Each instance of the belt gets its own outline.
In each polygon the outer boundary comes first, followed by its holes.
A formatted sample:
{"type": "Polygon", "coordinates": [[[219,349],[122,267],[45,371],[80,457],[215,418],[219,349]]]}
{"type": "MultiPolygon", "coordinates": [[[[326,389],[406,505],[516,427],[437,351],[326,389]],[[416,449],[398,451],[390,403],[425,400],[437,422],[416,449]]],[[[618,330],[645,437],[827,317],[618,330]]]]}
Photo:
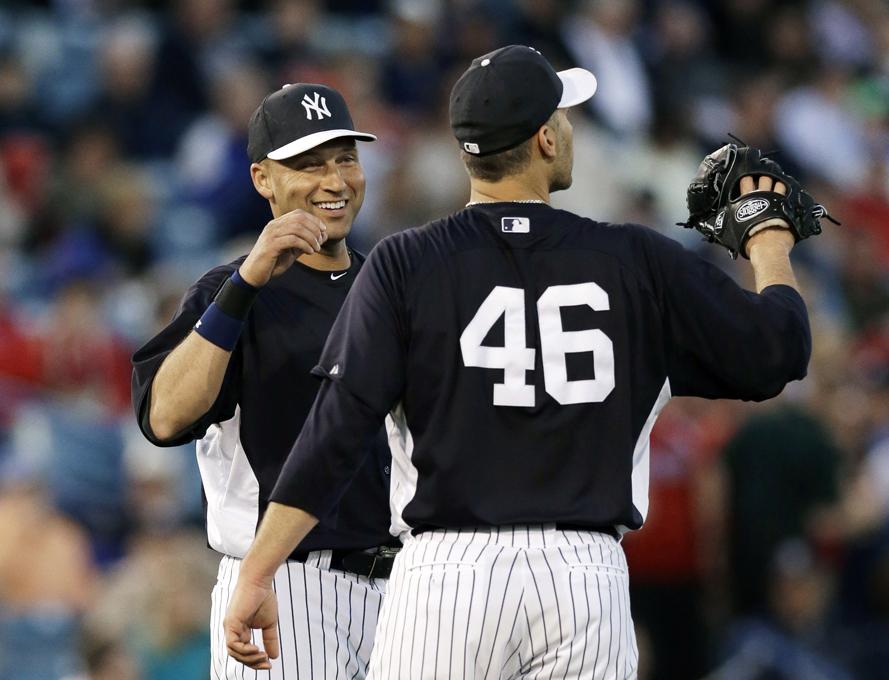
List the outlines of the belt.
{"type": "MultiPolygon", "coordinates": [[[[569,530],[574,531],[604,533],[619,541],[622,536],[615,526],[610,525],[602,526],[592,526],[558,522],[553,525],[556,530],[562,531],[569,530]]],[[[411,534],[415,536],[428,531],[441,529],[444,527],[437,527],[421,525],[412,529],[411,534]]],[[[533,524],[528,526],[534,526],[533,524]]]]}
{"type": "MultiPolygon", "coordinates": [[[[388,578],[391,572],[395,557],[400,549],[386,545],[366,550],[334,549],[330,550],[331,556],[329,568],[371,578],[388,578]]],[[[310,554],[290,556],[290,560],[304,563],[308,558],[310,554]]]]}
{"type": "Polygon", "coordinates": [[[555,525],[555,529],[561,531],[569,530],[573,531],[592,532],[602,533],[608,535],[617,540],[620,540],[621,535],[615,526],[611,525],[601,526],[588,526],[566,523],[557,522],[555,525]]]}

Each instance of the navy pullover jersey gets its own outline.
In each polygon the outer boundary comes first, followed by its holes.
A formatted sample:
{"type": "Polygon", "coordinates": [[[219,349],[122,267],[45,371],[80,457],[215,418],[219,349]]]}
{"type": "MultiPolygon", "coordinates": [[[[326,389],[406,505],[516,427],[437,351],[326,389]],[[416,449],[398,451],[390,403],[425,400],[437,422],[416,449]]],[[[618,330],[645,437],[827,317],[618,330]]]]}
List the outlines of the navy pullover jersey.
{"type": "Polygon", "coordinates": [[[743,290],[721,271],[673,241],[641,226],[601,224],[543,204],[494,203],[475,205],[442,220],[389,237],[374,249],[341,310],[315,373],[326,377],[318,398],[272,494],[272,499],[323,516],[361,464],[360,443],[373,434],[387,416],[393,460],[390,500],[394,528],[400,533],[429,529],[536,523],[621,531],[640,527],[647,512],[649,435],[658,414],[672,395],[761,400],[777,395],[788,381],[805,376],[811,345],[806,308],[796,290],[775,285],[758,294],[743,290]]]}
{"type": "MultiPolygon", "coordinates": [[[[242,558],[253,541],[256,529],[283,464],[304,423],[321,383],[310,372],[317,362],[331,326],[365,259],[354,252],[349,272],[317,271],[298,262],[259,291],[232,356],[217,400],[204,416],[169,442],[158,442],[148,423],[149,394],[154,377],[165,357],[189,334],[218,291],[244,258],[211,270],[187,291],[177,313],[168,326],[135,353],[132,392],[137,418],[145,437],[159,445],[178,445],[195,439],[206,505],[209,546],[222,553],[242,558]]],[[[388,478],[390,458],[385,436],[378,425],[377,433],[364,439],[356,458],[364,461],[338,507],[329,506],[318,525],[300,546],[300,553],[320,549],[356,549],[389,543],[388,478]]]]}

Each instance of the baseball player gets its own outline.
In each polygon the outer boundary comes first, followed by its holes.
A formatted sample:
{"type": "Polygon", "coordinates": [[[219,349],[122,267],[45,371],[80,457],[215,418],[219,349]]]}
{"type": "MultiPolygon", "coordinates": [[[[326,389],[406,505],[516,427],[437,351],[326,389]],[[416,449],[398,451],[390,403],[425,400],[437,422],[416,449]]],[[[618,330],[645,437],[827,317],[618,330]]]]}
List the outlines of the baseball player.
{"type": "MultiPolygon", "coordinates": [[[[374,135],[356,131],[342,95],[324,85],[300,84],[288,86],[267,96],[251,117],[248,134],[250,171],[255,188],[269,202],[274,218],[265,227],[248,255],[209,271],[188,290],[173,321],[134,355],[133,400],[142,432],[153,442],[164,447],[195,440],[207,510],[208,545],[222,554],[211,611],[211,678],[243,678],[246,668],[226,654],[221,622],[241,566],[282,465],[305,420],[318,388],[318,379],[310,375],[335,318],[366,258],[347,247],[346,238],[364,199],[365,181],[355,140],[373,141],[374,135]]],[[[341,502],[333,504],[304,542],[286,560],[272,580],[282,637],[278,662],[261,665],[272,679],[364,678],[392,555],[376,547],[391,544],[387,498],[390,457],[383,430],[362,443],[362,465],[349,489],[336,489],[341,502]]]]}
{"type": "MultiPolygon", "coordinates": [[[[277,655],[280,639],[270,587],[277,564],[329,508],[361,463],[360,446],[387,417],[394,465],[390,495],[393,526],[403,540],[381,615],[368,677],[375,680],[441,678],[630,678],[636,675],[638,657],[629,605],[627,569],[619,536],[642,525],[647,512],[648,438],[657,416],[673,394],[765,400],[805,375],[811,344],[805,305],[798,292],[787,254],[795,241],[782,220],[768,225],[743,243],[754,269],[758,293],[743,290],[724,273],[666,237],[641,226],[602,224],[549,206],[550,193],[570,186],[572,178],[572,129],[566,110],[594,95],[596,78],[581,68],[556,73],[543,56],[529,47],[509,46],[476,59],[452,89],[449,117],[471,179],[471,199],[463,211],[384,239],[371,254],[337,319],[317,369],[326,379],[271,496],[272,503],[243,566],[224,624],[229,653],[251,663],[277,655]],[[251,640],[254,628],[262,628],[263,647],[251,640]]],[[[756,179],[761,194],[781,196],[785,188],[766,177],[756,179]]]]}

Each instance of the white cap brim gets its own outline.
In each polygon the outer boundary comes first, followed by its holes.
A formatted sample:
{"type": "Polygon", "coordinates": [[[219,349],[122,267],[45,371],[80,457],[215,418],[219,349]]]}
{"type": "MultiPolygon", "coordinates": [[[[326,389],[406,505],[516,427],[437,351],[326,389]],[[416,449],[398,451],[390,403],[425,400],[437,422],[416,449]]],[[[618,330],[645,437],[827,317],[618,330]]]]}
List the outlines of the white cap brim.
{"type": "Polygon", "coordinates": [[[597,87],[597,79],[592,73],[582,68],[572,68],[556,73],[563,84],[563,93],[557,108],[569,108],[585,102],[595,94],[597,87]]]}
{"type": "Polygon", "coordinates": [[[343,129],[335,129],[322,131],[304,136],[268,153],[267,158],[274,160],[283,160],[295,156],[331,140],[344,137],[348,137],[366,141],[374,141],[378,138],[372,134],[343,129]]]}

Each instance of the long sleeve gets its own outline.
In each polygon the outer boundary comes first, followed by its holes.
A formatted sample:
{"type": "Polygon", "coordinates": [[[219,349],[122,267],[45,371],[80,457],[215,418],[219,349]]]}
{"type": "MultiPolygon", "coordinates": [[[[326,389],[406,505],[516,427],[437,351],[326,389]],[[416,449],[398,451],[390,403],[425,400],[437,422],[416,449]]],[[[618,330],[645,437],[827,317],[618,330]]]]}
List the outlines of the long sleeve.
{"type": "Polygon", "coordinates": [[[272,501],[301,508],[318,517],[323,516],[337,503],[364,459],[370,441],[380,429],[387,414],[397,403],[404,386],[405,337],[400,287],[397,282],[399,273],[388,243],[384,240],[371,254],[355,282],[334,324],[319,363],[312,373],[322,378],[323,384],[301,433],[290,453],[271,496],[272,501]]]}
{"type": "Polygon", "coordinates": [[[158,446],[176,446],[201,438],[212,423],[227,419],[234,410],[237,400],[237,385],[239,354],[237,347],[230,362],[218,397],[207,413],[171,439],[164,441],[158,440],[151,429],[148,417],[151,390],[155,375],[166,358],[189,334],[198,320],[213,300],[219,289],[234,270],[236,263],[211,269],[186,292],[175,315],[168,325],[136,351],[132,358],[133,370],[131,388],[132,402],[141,431],[147,439],[158,446]]]}
{"type": "Polygon", "coordinates": [[[654,235],[649,242],[659,251],[652,258],[656,288],[659,292],[665,328],[668,374],[674,395],[763,400],[778,395],[787,383],[805,377],[811,350],[811,337],[805,303],[794,289],[782,285],[770,286],[759,294],[743,289],[720,269],[668,239],[654,235]]]}

